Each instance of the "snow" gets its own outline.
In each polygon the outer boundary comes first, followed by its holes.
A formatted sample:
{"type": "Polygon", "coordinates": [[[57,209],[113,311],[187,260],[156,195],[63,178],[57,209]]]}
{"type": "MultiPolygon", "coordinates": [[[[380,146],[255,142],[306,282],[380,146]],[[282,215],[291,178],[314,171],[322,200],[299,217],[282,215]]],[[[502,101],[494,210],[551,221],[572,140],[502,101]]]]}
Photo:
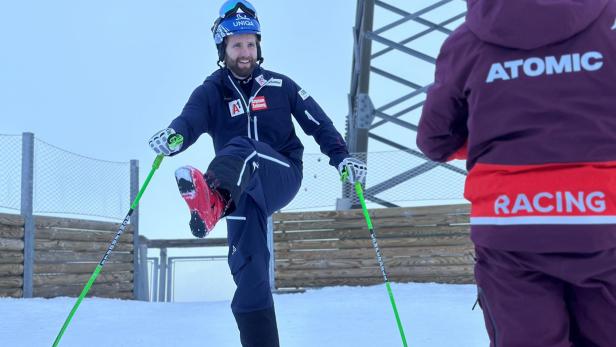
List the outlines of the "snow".
{"type": "Polygon", "coordinates": [[[189,169],[185,167],[178,168],[175,172],[176,179],[178,179],[180,178],[190,182],[192,182],[192,178],[189,169]]]}
{"type": "MultiPolygon", "coordinates": [[[[237,329],[227,301],[179,303],[154,303],[96,298],[86,298],[75,315],[59,346],[146,346],[151,347],[174,346],[240,346],[237,329]]],[[[286,347],[316,346],[321,347],[339,347],[343,346],[372,347],[402,346],[391,305],[384,285],[366,287],[331,287],[294,294],[278,294],[274,296],[276,306],[281,346],[286,347]]],[[[415,284],[391,284],[409,347],[433,347],[446,346],[469,347],[485,346],[489,345],[480,308],[471,311],[476,296],[476,287],[471,285],[415,284]]],[[[0,346],[51,346],[76,298],[64,298],[50,299],[0,299],[0,346]]]]}

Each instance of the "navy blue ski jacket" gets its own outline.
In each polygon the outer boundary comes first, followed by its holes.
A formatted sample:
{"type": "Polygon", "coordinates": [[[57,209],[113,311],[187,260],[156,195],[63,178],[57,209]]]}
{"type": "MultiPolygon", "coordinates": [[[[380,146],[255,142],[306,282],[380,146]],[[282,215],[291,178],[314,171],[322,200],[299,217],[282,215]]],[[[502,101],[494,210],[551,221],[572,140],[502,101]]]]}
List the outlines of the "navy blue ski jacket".
{"type": "Polygon", "coordinates": [[[278,152],[287,157],[301,162],[304,147],[296,135],[291,116],[293,115],[305,133],[314,137],[322,152],[330,158],[330,165],[337,167],[342,160],[349,156],[345,141],[322,109],[312,97],[292,80],[283,75],[258,67],[253,71],[254,82],[250,96],[245,95],[238,83],[228,69],[220,69],[211,74],[203,83],[194,90],[180,115],[168,126],[184,137],[183,151],[195,142],[201,134],[206,133],[212,137],[216,154],[234,137],[243,136],[266,143],[278,152]]]}

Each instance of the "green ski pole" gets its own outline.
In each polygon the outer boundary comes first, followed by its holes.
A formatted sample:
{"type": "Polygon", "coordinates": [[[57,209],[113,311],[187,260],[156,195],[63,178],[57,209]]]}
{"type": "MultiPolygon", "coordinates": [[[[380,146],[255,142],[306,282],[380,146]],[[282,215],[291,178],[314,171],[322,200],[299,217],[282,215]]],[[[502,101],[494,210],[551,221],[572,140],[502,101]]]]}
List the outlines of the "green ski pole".
{"type": "MultiPolygon", "coordinates": [[[[377,258],[386,286],[390,300],[395,316],[397,324],[402,341],[404,347],[408,347],[403,327],[398,312],[393,293],[391,289],[390,283],[388,280],[383,259],[379,248],[374,230],[368,210],[365,201],[362,187],[360,182],[356,180],[354,188],[361,204],[363,212],[370,234],[372,243],[376,253],[377,258]]],[[[345,170],[342,176],[342,181],[346,181],[348,177],[348,172],[345,170]]]]}
{"type": "Polygon", "coordinates": [[[80,304],[89,291],[91,287],[100,273],[104,265],[125,229],[133,212],[136,208],[142,195],[149,183],[155,171],[159,168],[164,156],[165,155],[159,154],[155,159],[151,169],[143,185],[137,195],[111,243],[99,264],[96,267],[90,278],[79,296],[64,323],[53,344],[53,347],[57,347],[63,335],[71,321],[80,304]]]}

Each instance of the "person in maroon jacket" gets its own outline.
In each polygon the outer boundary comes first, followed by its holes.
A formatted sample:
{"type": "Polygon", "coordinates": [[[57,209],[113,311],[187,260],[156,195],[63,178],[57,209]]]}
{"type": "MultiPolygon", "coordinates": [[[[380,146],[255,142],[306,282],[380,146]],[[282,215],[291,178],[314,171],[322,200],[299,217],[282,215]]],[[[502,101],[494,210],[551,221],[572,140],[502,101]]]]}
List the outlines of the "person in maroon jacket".
{"type": "Polygon", "coordinates": [[[464,196],[472,203],[471,238],[476,247],[475,278],[491,346],[549,347],[554,346],[616,346],[616,0],[469,0],[466,20],[443,44],[436,65],[435,81],[429,90],[418,129],[417,146],[432,160],[442,162],[457,158],[466,158],[468,171],[464,196]]]}

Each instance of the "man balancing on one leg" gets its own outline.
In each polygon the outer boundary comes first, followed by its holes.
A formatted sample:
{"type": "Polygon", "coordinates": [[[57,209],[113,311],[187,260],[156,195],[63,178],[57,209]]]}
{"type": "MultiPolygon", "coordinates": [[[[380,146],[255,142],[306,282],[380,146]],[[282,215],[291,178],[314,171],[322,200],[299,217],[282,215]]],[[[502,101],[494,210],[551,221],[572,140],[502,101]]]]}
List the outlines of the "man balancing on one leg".
{"type": "Polygon", "coordinates": [[[322,109],[309,94],[288,77],[262,68],[260,24],[255,9],[249,2],[239,0],[224,2],[212,29],[218,51],[219,69],[210,75],[191,95],[181,114],[166,128],[156,133],[150,140],[150,145],[158,154],[173,155],[184,150],[194,143],[201,134],[206,133],[212,137],[216,155],[204,174],[194,167],[186,166],[176,170],[176,178],[180,191],[191,211],[190,227],[195,237],[205,237],[222,217],[227,217],[229,250],[228,261],[237,288],[231,305],[244,347],[272,347],[279,346],[275,312],[268,275],[270,255],[267,246],[267,218],[288,204],[295,196],[301,186],[303,145],[295,134],[292,117],[299,123],[305,133],[314,137],[321,149],[330,159],[330,164],[340,171],[347,169],[351,183],[365,180],[366,166],[362,161],[350,157],[344,140],[322,109]]]}

